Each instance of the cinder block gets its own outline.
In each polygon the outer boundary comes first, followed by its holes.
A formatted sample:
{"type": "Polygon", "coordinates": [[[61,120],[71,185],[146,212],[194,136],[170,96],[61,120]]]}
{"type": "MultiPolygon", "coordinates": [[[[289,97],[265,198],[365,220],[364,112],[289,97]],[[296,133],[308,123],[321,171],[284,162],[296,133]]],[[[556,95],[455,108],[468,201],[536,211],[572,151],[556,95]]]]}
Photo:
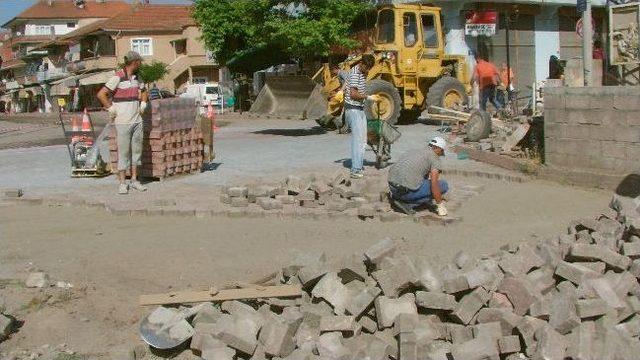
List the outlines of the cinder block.
{"type": "Polygon", "coordinates": [[[637,96],[632,95],[620,94],[615,94],[613,104],[613,108],[617,110],[634,111],[640,110],[640,105],[637,96]]]}
{"type": "Polygon", "coordinates": [[[565,105],[566,109],[575,110],[589,110],[590,108],[591,96],[587,94],[564,94],[565,101],[565,105]]]}

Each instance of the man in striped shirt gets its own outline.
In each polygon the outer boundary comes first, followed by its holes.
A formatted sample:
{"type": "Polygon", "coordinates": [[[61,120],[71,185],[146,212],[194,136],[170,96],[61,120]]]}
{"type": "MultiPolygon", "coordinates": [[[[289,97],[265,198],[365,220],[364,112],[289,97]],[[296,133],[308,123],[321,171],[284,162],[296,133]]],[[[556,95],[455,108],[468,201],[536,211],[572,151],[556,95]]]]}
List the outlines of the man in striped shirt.
{"type": "Polygon", "coordinates": [[[148,95],[143,83],[139,82],[136,74],[142,62],[142,58],[137,52],[129,51],[124,58],[124,68],[117,71],[115,75],[110,78],[99,92],[97,97],[108,111],[111,119],[115,124],[117,140],[118,162],[119,194],[127,194],[130,187],[139,191],[147,191],[146,187],[138,181],[137,172],[138,168],[141,164],[143,141],[143,128],[142,115],[147,107],[148,95]],[[126,171],[131,168],[131,184],[126,184],[126,171]]]}
{"type": "Polygon", "coordinates": [[[364,109],[364,104],[365,100],[375,101],[376,96],[366,95],[366,82],[369,71],[375,64],[375,59],[373,55],[369,54],[364,54],[358,65],[354,66],[348,76],[345,93],[345,118],[351,130],[351,178],[361,178],[364,176],[363,171],[363,164],[365,151],[367,132],[367,121],[364,109]]]}

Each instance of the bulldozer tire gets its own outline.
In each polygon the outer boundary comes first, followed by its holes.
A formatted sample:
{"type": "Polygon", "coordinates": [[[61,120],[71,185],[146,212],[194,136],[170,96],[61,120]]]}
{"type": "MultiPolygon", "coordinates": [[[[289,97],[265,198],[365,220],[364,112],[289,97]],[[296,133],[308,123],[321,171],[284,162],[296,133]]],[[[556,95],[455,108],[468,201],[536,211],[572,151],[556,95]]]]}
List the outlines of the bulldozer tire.
{"type": "Polygon", "coordinates": [[[456,78],[449,76],[444,76],[431,85],[428,91],[426,99],[427,106],[437,106],[445,108],[458,108],[468,104],[468,97],[464,85],[456,78]]]}
{"type": "Polygon", "coordinates": [[[470,118],[466,125],[466,136],[465,138],[467,141],[476,142],[489,137],[491,130],[492,124],[490,115],[487,112],[479,110],[474,110],[471,114],[470,118]]]}
{"type": "Polygon", "coordinates": [[[377,106],[369,102],[365,102],[365,112],[368,119],[380,119],[394,126],[398,122],[402,105],[400,95],[396,87],[388,81],[376,79],[367,83],[367,94],[372,95],[378,95],[383,99],[380,103],[380,116],[378,116],[377,106]]]}

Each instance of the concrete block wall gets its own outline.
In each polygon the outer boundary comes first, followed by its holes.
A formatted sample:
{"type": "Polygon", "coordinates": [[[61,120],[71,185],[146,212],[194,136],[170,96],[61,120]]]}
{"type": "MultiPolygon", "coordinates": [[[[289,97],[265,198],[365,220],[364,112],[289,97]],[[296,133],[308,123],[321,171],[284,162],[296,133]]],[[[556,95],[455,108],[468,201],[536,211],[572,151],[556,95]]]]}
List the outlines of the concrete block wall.
{"type": "Polygon", "coordinates": [[[558,87],[544,89],[545,123],[545,162],[549,167],[564,169],[568,171],[623,176],[640,170],[640,87],[558,87]]]}

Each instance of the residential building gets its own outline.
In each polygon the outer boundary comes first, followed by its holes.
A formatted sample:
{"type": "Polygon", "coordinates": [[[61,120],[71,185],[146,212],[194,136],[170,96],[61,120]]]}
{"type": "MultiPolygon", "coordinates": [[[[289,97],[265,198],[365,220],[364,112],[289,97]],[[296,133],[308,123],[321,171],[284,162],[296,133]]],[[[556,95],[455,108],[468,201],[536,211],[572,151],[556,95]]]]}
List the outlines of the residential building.
{"type": "Polygon", "coordinates": [[[109,77],[123,60],[124,54],[131,50],[139,52],[147,62],[159,61],[168,65],[169,73],[157,84],[161,89],[179,93],[188,83],[214,82],[220,80],[220,69],[200,39],[201,34],[192,17],[190,6],[150,4],[134,4],[126,11],[110,19],[97,22],[79,29],[41,46],[49,53],[65,54],[67,60],[66,69],[72,76],[65,79],[52,82],[49,93],[52,98],[66,97],[71,101],[71,94],[79,94],[73,101],[81,108],[100,108],[95,95],[109,77]]]}
{"type": "Polygon", "coordinates": [[[3,63],[0,69],[0,80],[4,80],[6,89],[12,97],[15,111],[19,112],[36,110],[43,111],[51,109],[51,104],[45,99],[41,84],[52,79],[64,77],[68,75],[62,63],[64,59],[57,54],[49,54],[38,46],[99,21],[107,19],[129,9],[130,5],[122,0],[86,0],[82,3],[69,0],[39,0],[32,6],[1,26],[10,30],[11,34],[10,44],[11,54],[3,63]]]}

